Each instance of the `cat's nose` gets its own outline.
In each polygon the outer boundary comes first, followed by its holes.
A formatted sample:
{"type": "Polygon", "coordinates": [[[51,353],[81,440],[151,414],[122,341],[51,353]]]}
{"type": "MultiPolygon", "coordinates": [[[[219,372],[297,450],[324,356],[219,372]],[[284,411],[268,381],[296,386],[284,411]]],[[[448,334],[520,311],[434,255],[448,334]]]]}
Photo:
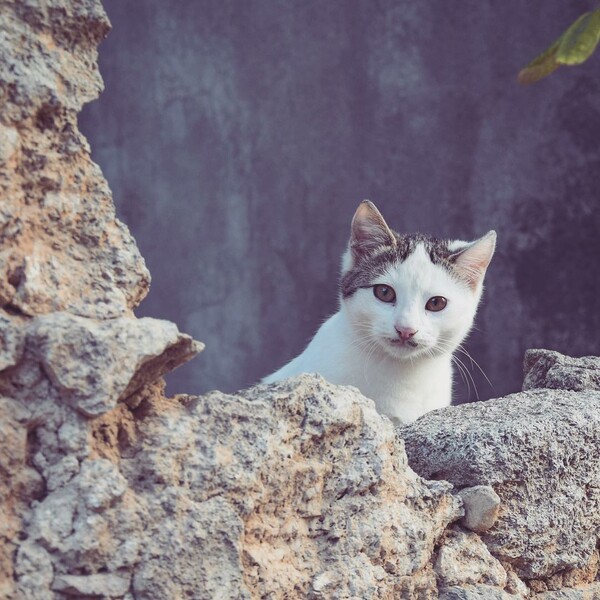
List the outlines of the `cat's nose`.
{"type": "Polygon", "coordinates": [[[395,330],[397,331],[398,335],[401,339],[405,341],[409,339],[414,336],[417,332],[418,331],[411,328],[403,327],[397,327],[396,325],[395,330]]]}

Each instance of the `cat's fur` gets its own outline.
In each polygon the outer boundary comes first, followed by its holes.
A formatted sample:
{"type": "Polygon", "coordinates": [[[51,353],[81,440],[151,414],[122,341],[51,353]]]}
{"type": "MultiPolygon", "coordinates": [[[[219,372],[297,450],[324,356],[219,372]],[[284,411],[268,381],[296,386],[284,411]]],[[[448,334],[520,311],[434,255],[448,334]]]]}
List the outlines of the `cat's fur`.
{"type": "Polygon", "coordinates": [[[391,230],[375,206],[370,201],[362,201],[354,215],[348,249],[343,257],[340,285],[340,309],[323,324],[305,350],[297,357],[262,381],[270,383],[304,372],[317,372],[332,383],[356,386],[364,395],[373,399],[379,411],[396,421],[408,423],[427,412],[450,404],[452,385],[452,355],[471,329],[482,291],[484,275],[494,252],[496,235],[493,230],[475,242],[445,241],[421,235],[401,235],[391,230]],[[447,302],[444,309],[435,311],[430,308],[442,305],[445,298],[447,302]],[[395,300],[390,302],[391,293],[389,287],[395,292],[395,300]],[[384,301],[375,296],[375,292],[384,297],[384,301]],[[441,297],[432,304],[428,300],[441,297]]]}

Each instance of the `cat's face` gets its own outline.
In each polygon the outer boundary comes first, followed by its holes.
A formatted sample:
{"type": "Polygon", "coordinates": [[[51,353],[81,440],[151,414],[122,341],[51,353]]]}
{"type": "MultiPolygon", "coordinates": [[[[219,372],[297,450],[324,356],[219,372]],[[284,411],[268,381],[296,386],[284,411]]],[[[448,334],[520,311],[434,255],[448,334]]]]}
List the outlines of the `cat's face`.
{"type": "Polygon", "coordinates": [[[341,285],[342,307],[358,334],[358,343],[364,346],[365,352],[384,352],[391,357],[408,360],[450,353],[461,343],[471,328],[481,294],[484,274],[493,254],[495,243],[495,233],[491,232],[476,242],[444,241],[419,235],[403,236],[391,231],[373,204],[365,201],[359,206],[353,221],[349,247],[343,261],[341,285]]]}

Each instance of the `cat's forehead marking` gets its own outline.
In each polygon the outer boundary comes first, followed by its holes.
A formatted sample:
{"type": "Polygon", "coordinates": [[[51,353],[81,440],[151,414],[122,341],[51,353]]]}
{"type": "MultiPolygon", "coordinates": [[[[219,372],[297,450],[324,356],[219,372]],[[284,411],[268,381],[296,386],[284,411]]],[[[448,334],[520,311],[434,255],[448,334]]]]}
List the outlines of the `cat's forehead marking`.
{"type": "Polygon", "coordinates": [[[420,234],[399,234],[393,231],[396,244],[381,246],[374,251],[356,260],[354,265],[343,276],[340,283],[342,296],[346,298],[352,295],[357,289],[371,285],[375,279],[383,274],[393,265],[405,262],[409,256],[413,255],[417,248],[421,247],[424,255],[428,257],[431,263],[442,266],[451,271],[452,267],[449,258],[452,252],[447,241],[420,234]]]}

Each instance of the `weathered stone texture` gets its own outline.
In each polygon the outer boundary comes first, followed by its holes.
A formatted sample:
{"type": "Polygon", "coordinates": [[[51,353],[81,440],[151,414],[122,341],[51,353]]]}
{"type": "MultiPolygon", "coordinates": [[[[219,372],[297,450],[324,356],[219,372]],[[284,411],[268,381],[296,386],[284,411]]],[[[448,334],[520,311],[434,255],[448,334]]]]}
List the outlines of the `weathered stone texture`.
{"type": "Polygon", "coordinates": [[[483,541],[475,534],[462,531],[458,529],[450,529],[447,534],[441,546],[434,566],[440,587],[447,588],[458,585],[473,584],[480,584],[496,586],[504,588],[507,582],[507,574],[500,562],[492,556],[483,541]]]}
{"type": "Polygon", "coordinates": [[[136,320],[131,312],[148,291],[149,276],[135,243],[125,226],[116,219],[110,191],[99,169],[90,159],[88,143],[77,130],[77,114],[83,104],[95,98],[103,86],[96,64],[97,46],[110,27],[100,2],[88,0],[73,3],[63,0],[6,0],[0,12],[0,598],[48,599],[54,596],[90,596],[127,591],[131,574],[118,572],[133,556],[127,536],[139,521],[122,475],[108,459],[93,457],[101,431],[84,417],[103,415],[121,400],[131,403],[163,374],[196,354],[203,348],[170,323],[153,319],[136,320]],[[89,572],[70,572],[59,564],[87,562],[89,572]],[[114,506],[117,517],[111,529],[101,515],[114,506]],[[106,565],[115,576],[95,572],[90,564],[106,565]]]}
{"type": "Polygon", "coordinates": [[[434,597],[436,586],[431,560],[435,545],[448,523],[460,515],[459,503],[449,492],[448,484],[426,484],[407,467],[405,453],[391,426],[375,412],[373,404],[351,389],[334,387],[318,378],[304,376],[275,387],[260,386],[240,396],[227,396],[217,392],[191,401],[187,409],[172,410],[142,424],[143,440],[133,459],[123,467],[138,495],[149,495],[154,510],[152,531],[134,580],[135,592],[142,593],[138,586],[172,597],[187,593],[210,598],[221,589],[225,597],[322,597],[392,598],[395,592],[434,597]],[[173,548],[171,555],[156,541],[173,539],[173,531],[182,536],[188,513],[194,523],[189,543],[200,551],[194,572],[183,572],[179,560],[188,547],[173,548]],[[230,569],[213,570],[216,562],[206,560],[206,544],[230,569]]]}
{"type": "Polygon", "coordinates": [[[500,506],[500,498],[491,486],[474,486],[474,487],[460,489],[459,495],[463,502],[465,512],[465,516],[461,519],[461,524],[468,529],[475,532],[482,533],[490,529],[495,523],[498,517],[500,506]]]}
{"type": "Polygon", "coordinates": [[[405,440],[410,465],[425,478],[449,480],[458,488],[480,485],[491,485],[501,500],[500,512],[496,524],[481,536],[493,555],[514,567],[519,576],[529,579],[543,579],[574,568],[581,569],[591,561],[596,548],[600,523],[600,464],[598,460],[600,445],[600,393],[593,391],[532,390],[502,398],[431,413],[399,432],[405,440]]]}
{"type": "Polygon", "coordinates": [[[577,358],[566,356],[554,351],[539,349],[531,349],[526,352],[524,363],[524,376],[523,391],[539,388],[545,388],[581,391],[586,389],[595,390],[600,390],[600,358],[592,356],[577,358]]]}
{"type": "Polygon", "coordinates": [[[140,508],[114,461],[119,445],[134,437],[134,430],[125,423],[120,428],[120,435],[111,440],[108,421],[130,410],[125,403],[114,409],[120,399],[136,408],[152,392],[154,383],[165,370],[194,356],[202,348],[187,336],[180,334],[172,324],[161,321],[125,317],[101,322],[62,313],[52,313],[31,319],[4,317],[13,325],[9,334],[25,340],[19,353],[12,353],[11,366],[0,372],[0,542],[0,590],[6,598],[52,598],[50,589],[73,596],[78,585],[83,589],[96,589],[109,575],[83,581],[77,577],[109,570],[119,581],[106,587],[122,585],[123,568],[132,568],[139,543],[136,539],[141,527],[140,508]],[[104,451],[109,442],[116,446],[112,453],[104,451]],[[53,577],[58,574],[68,576],[57,583],[53,577]],[[153,369],[144,369],[148,361],[153,363],[153,369]]]}
{"type": "Polygon", "coordinates": [[[116,219],[109,189],[98,167],[90,159],[88,144],[77,129],[77,114],[84,103],[94,99],[103,86],[96,64],[97,45],[108,32],[109,23],[100,3],[95,0],[72,2],[64,0],[6,1],[2,4],[0,19],[0,211],[0,305],[26,315],[66,310],[87,317],[114,317],[129,313],[148,292],[149,276],[135,243],[125,226],[116,219]]]}

